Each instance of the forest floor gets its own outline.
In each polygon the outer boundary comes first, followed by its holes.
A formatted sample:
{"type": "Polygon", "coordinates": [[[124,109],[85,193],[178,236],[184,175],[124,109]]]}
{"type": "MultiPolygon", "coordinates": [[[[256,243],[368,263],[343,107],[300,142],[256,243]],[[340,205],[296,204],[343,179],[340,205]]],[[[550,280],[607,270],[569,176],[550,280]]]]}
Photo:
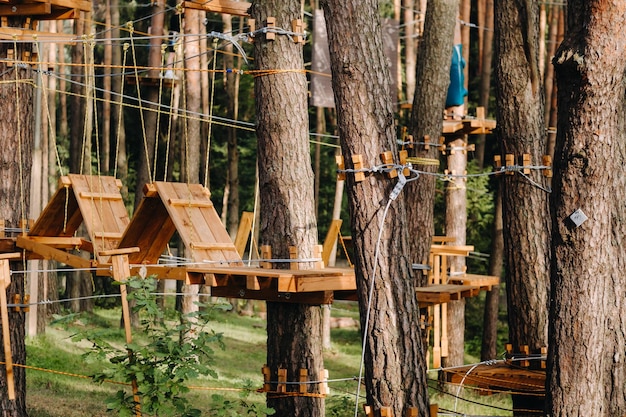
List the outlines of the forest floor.
{"type": "MultiPolygon", "coordinates": [[[[27,339],[27,365],[40,369],[27,369],[27,404],[30,417],[95,417],[116,415],[107,411],[106,400],[123,386],[106,383],[95,383],[88,376],[102,370],[106,363],[87,360],[82,356],[90,347],[85,341],[77,343],[72,341],[72,336],[86,327],[102,329],[102,335],[115,343],[123,343],[124,337],[123,330],[119,328],[120,309],[98,309],[92,313],[84,314],[70,326],[49,325],[44,335],[27,339]]],[[[218,312],[209,327],[216,332],[222,333],[226,349],[215,349],[214,367],[219,378],[203,378],[189,382],[194,388],[186,395],[190,402],[201,411],[203,416],[222,415],[247,415],[250,404],[264,404],[265,395],[252,390],[243,405],[237,391],[229,390],[250,386],[256,388],[262,386],[261,368],[266,361],[266,338],[265,321],[261,312],[251,317],[241,316],[231,312],[218,312]],[[224,400],[241,409],[241,413],[231,412],[223,414],[224,400]]],[[[354,416],[354,403],[355,381],[350,379],[358,374],[361,349],[359,331],[356,326],[333,329],[331,333],[332,348],[325,352],[324,362],[331,380],[348,380],[329,383],[330,393],[326,400],[327,416],[344,417],[354,416]]],[[[457,415],[509,416],[511,405],[507,395],[479,396],[468,390],[461,390],[462,395],[467,401],[431,389],[431,403],[439,404],[442,414],[445,410],[456,411],[457,415]],[[490,404],[490,406],[478,406],[474,402],[490,404]]],[[[338,302],[332,306],[332,316],[359,320],[356,303],[338,302]]],[[[436,373],[429,373],[431,387],[436,387],[436,373]]],[[[259,302],[257,310],[265,306],[259,302]]]]}

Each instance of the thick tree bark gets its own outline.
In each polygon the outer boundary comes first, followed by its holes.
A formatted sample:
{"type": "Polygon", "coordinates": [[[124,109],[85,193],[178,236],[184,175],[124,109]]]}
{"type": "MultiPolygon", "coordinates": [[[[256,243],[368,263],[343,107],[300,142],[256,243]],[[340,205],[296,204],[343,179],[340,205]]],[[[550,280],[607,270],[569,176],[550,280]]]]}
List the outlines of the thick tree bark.
{"type": "MultiPolygon", "coordinates": [[[[287,37],[277,34],[274,40],[256,39],[254,45],[256,70],[271,72],[256,77],[254,87],[256,102],[261,219],[260,230],[262,244],[271,246],[273,258],[289,258],[289,246],[296,246],[299,258],[311,258],[317,241],[317,228],[314,207],[314,185],[309,148],[306,78],[304,74],[303,47],[287,37]],[[288,71],[271,74],[276,69],[288,71]]],[[[288,381],[297,380],[299,369],[306,369],[312,378],[320,379],[323,366],[321,331],[321,307],[308,305],[273,302],[267,302],[267,364],[271,372],[271,380],[276,381],[278,368],[286,368],[288,381]]],[[[290,28],[292,20],[301,18],[299,0],[257,0],[252,3],[250,11],[252,17],[264,24],[269,16],[276,17],[276,28],[290,28]]],[[[268,394],[267,405],[277,410],[276,416],[324,416],[324,399],[313,396],[285,396],[268,394]]],[[[309,264],[300,264],[300,268],[310,268],[309,264]]]]}
{"type": "MultiPolygon", "coordinates": [[[[445,224],[446,236],[456,238],[454,245],[466,245],[467,215],[467,195],[465,178],[456,178],[447,185],[445,196],[445,224]]],[[[447,322],[448,352],[443,361],[443,367],[459,366],[464,364],[465,299],[447,302],[447,322]]],[[[453,175],[461,175],[466,172],[467,164],[467,153],[458,151],[448,154],[447,161],[447,167],[453,175]]],[[[449,257],[450,274],[463,272],[466,266],[465,257],[449,257]]],[[[458,137],[454,137],[446,142],[449,147],[463,148],[467,147],[466,136],[462,135],[458,137]]]]}
{"type": "MultiPolygon", "coordinates": [[[[502,194],[508,306],[509,338],[515,349],[527,344],[533,352],[547,344],[550,250],[549,252],[550,224],[548,214],[548,194],[534,185],[519,173],[501,176],[501,190],[502,194]]],[[[538,2],[531,0],[523,2],[510,0],[495,2],[495,53],[499,58],[496,65],[497,111],[498,137],[504,162],[506,154],[512,154],[521,165],[523,154],[530,154],[530,165],[542,165],[542,157],[545,147],[545,129],[543,113],[543,86],[538,69],[538,2]]],[[[514,408],[543,409],[542,401],[538,399],[527,401],[514,395],[514,408]]],[[[528,175],[538,183],[545,182],[539,171],[532,171],[528,175]]]]}
{"type": "MultiPolygon", "coordinates": [[[[483,35],[482,52],[479,99],[479,106],[484,107],[486,116],[488,114],[489,106],[489,100],[491,96],[491,79],[492,67],[493,45],[494,9],[494,0],[485,0],[485,12],[484,21],[485,29],[480,31],[483,35]]],[[[478,167],[482,168],[484,164],[486,141],[486,135],[482,134],[477,136],[475,157],[478,167]]]]}
{"type": "Polygon", "coordinates": [[[550,306],[550,336],[548,368],[548,411],[553,417],[576,416],[622,416],[626,414],[626,288],[624,247],[626,233],[624,193],[626,181],[622,168],[626,162],[626,101],[624,83],[626,56],[623,52],[626,47],[626,2],[602,0],[590,1],[570,0],[568,4],[566,38],[559,48],[554,59],[558,88],[558,123],[555,159],[554,193],[551,200],[553,229],[552,299],[550,306]],[[581,210],[589,219],[577,224],[571,215],[577,210],[581,210]]]}
{"type": "MultiPolygon", "coordinates": [[[[409,129],[415,141],[423,142],[425,135],[430,138],[431,143],[436,142],[441,135],[443,114],[448,86],[455,25],[459,10],[459,0],[430,0],[426,9],[424,34],[419,46],[415,96],[409,129]]],[[[434,228],[433,212],[434,208],[435,180],[433,176],[423,175],[416,181],[407,185],[408,200],[407,223],[411,240],[411,261],[420,264],[428,264],[429,255],[434,228]]],[[[417,145],[415,150],[416,156],[438,160],[438,152],[435,146],[430,146],[428,151],[421,145],[417,145]]],[[[435,172],[439,169],[436,165],[416,165],[420,171],[435,172]]],[[[426,276],[418,277],[418,285],[426,285],[426,276]]]]}
{"type": "MultiPolygon", "coordinates": [[[[355,175],[347,173],[346,181],[351,217],[362,333],[366,341],[364,356],[367,402],[379,417],[381,406],[391,407],[392,415],[403,416],[409,407],[417,407],[421,416],[427,414],[428,404],[425,357],[419,329],[419,318],[412,273],[406,224],[406,209],[403,195],[389,204],[390,193],[394,187],[394,182],[379,174],[368,175],[362,182],[355,182],[355,175]],[[383,238],[378,242],[379,232],[383,238]],[[373,290],[370,299],[370,286],[373,290]]],[[[321,1],[327,21],[334,94],[337,111],[339,132],[346,168],[353,168],[352,157],[361,154],[364,168],[378,165],[380,152],[391,150],[397,159],[392,104],[389,99],[389,69],[383,54],[380,17],[377,0],[321,1]]]]}
{"type": "MultiPolygon", "coordinates": [[[[33,141],[33,88],[31,83],[25,81],[33,79],[34,74],[29,66],[22,67],[14,64],[10,69],[4,60],[0,65],[0,103],[2,103],[2,116],[0,123],[0,143],[3,150],[0,154],[1,177],[0,186],[0,209],[8,227],[19,227],[21,219],[26,219],[29,212],[29,200],[28,186],[30,182],[31,156],[33,141]]],[[[0,368],[0,408],[3,417],[26,417],[26,377],[24,368],[13,367],[16,396],[16,400],[9,400],[7,393],[7,382],[4,364],[0,368]]],[[[9,327],[11,342],[11,352],[5,352],[3,348],[4,344],[0,345],[0,356],[4,362],[5,354],[12,354],[13,364],[26,364],[25,335],[25,315],[23,311],[16,312],[9,308],[9,327]]],[[[11,283],[6,291],[8,301],[15,294],[24,295],[24,274],[11,274],[11,283]]],[[[21,57],[24,50],[31,50],[29,45],[18,43],[15,57],[21,57]]],[[[0,56],[7,56],[7,49],[13,49],[13,43],[2,43],[0,47],[0,56]]],[[[11,263],[11,270],[22,270],[22,262],[11,263]]]]}

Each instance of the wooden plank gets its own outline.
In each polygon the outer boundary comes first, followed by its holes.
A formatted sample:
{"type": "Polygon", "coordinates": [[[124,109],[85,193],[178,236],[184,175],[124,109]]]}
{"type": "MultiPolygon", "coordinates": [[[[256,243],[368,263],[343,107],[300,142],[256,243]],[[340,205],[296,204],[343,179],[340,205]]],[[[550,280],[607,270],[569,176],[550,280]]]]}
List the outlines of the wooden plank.
{"type": "Polygon", "coordinates": [[[27,237],[23,236],[17,236],[16,245],[21,248],[39,254],[45,259],[53,259],[64,264],[77,268],[90,268],[94,267],[93,261],[86,259],[80,257],[58,249],[42,244],[33,241],[27,237]]]}
{"type": "Polygon", "coordinates": [[[431,247],[431,252],[437,255],[454,256],[468,256],[470,252],[474,250],[474,246],[470,245],[437,245],[433,244],[431,247]]]}
{"type": "Polygon", "coordinates": [[[208,242],[190,242],[190,246],[192,249],[209,250],[228,250],[235,249],[235,245],[232,243],[208,242]]]}
{"type": "Polygon", "coordinates": [[[14,3],[7,5],[0,5],[0,16],[32,16],[48,14],[52,13],[52,5],[49,3],[29,3],[19,4],[14,3]]]}
{"type": "Polygon", "coordinates": [[[251,290],[241,287],[230,286],[226,287],[219,286],[211,288],[211,295],[217,297],[245,299],[292,303],[315,305],[332,304],[334,298],[332,292],[300,293],[290,293],[286,294],[277,292],[275,289],[251,290]]]}
{"type": "Polygon", "coordinates": [[[108,261],[108,257],[101,255],[101,252],[118,248],[122,236],[130,220],[119,191],[117,180],[112,177],[69,174],[68,177],[72,183],[72,187],[82,214],[84,223],[92,242],[97,259],[104,263],[108,261]]]}
{"type": "MultiPolygon", "coordinates": [[[[55,33],[48,33],[22,28],[4,27],[0,27],[0,39],[6,40],[35,41],[45,40],[47,42],[53,42],[61,44],[66,44],[75,45],[77,38],[75,34],[55,33]]],[[[38,16],[39,20],[43,20],[41,16],[38,16]]]]}
{"type": "Polygon", "coordinates": [[[29,236],[49,236],[68,237],[73,236],[83,220],[70,181],[68,177],[62,177],[59,181],[59,187],[46,206],[29,232],[29,236]]]}
{"type": "Polygon", "coordinates": [[[248,239],[250,235],[254,218],[254,213],[250,212],[243,212],[241,217],[234,242],[235,247],[241,258],[243,258],[248,239]]]}
{"type": "Polygon", "coordinates": [[[44,245],[51,246],[57,248],[66,248],[68,249],[73,248],[80,247],[85,243],[84,239],[77,237],[59,237],[37,236],[29,236],[29,239],[33,241],[44,245]]]}
{"type": "Polygon", "coordinates": [[[37,2],[49,2],[54,6],[66,8],[71,9],[78,9],[82,11],[91,12],[91,3],[86,0],[31,0],[37,2]]]}
{"type": "Polygon", "coordinates": [[[202,201],[186,199],[174,199],[172,198],[168,200],[168,204],[175,206],[200,207],[198,208],[209,208],[213,207],[213,203],[210,201],[202,201]]]}
{"type": "Polygon", "coordinates": [[[153,197],[144,197],[140,203],[123,235],[118,246],[121,247],[138,247],[142,250],[138,253],[129,255],[129,261],[134,264],[144,263],[155,264],[166,249],[168,243],[176,230],[175,226],[169,216],[169,214],[160,198],[157,195],[153,197]]]}
{"type": "MultiPolygon", "coordinates": [[[[128,258],[127,254],[116,254],[111,257],[113,276],[115,280],[122,283],[120,287],[124,327],[127,345],[132,344],[132,334],[130,313],[130,309],[127,297],[127,291],[125,283],[131,276],[128,258]]],[[[140,406],[141,402],[139,395],[137,380],[133,374],[131,381],[134,402],[135,404],[135,415],[139,417],[141,416],[140,406]]],[[[133,355],[129,349],[128,355],[132,363],[133,355]]]]}
{"type": "Polygon", "coordinates": [[[212,250],[199,250],[192,247],[190,242],[203,242],[232,243],[230,238],[213,207],[207,207],[179,206],[168,204],[172,200],[192,200],[200,202],[210,202],[208,190],[199,184],[189,184],[156,182],[154,184],[181,238],[190,252],[191,256],[196,262],[211,261],[215,262],[224,261],[236,261],[240,264],[241,259],[233,245],[231,250],[225,249],[220,251],[212,250]]]}
{"type": "Polygon", "coordinates": [[[448,281],[455,284],[467,285],[483,287],[489,287],[500,284],[500,278],[496,276],[484,275],[469,274],[460,275],[460,276],[451,277],[448,281]]]}
{"type": "Polygon", "coordinates": [[[11,282],[10,274],[9,261],[8,259],[0,259],[0,313],[2,328],[3,342],[4,358],[6,374],[6,381],[8,398],[11,400],[16,400],[13,368],[13,364],[11,344],[10,333],[10,326],[8,312],[7,296],[6,291],[9,287],[11,282]]]}
{"type": "Polygon", "coordinates": [[[207,10],[209,12],[216,13],[229,14],[239,16],[249,16],[248,10],[251,5],[250,3],[241,1],[223,0],[213,0],[209,1],[184,1],[184,8],[207,10]]]}
{"type": "MultiPolygon", "coordinates": [[[[335,291],[345,291],[356,290],[356,279],[353,273],[352,275],[335,276],[303,277],[295,277],[295,292],[335,291]]],[[[280,289],[280,280],[279,282],[279,291],[280,289]]]]}
{"type": "Polygon", "coordinates": [[[323,245],[322,255],[322,259],[324,266],[328,266],[332,251],[336,244],[339,236],[339,232],[342,224],[342,219],[334,219],[331,223],[325,238],[323,245]]]}

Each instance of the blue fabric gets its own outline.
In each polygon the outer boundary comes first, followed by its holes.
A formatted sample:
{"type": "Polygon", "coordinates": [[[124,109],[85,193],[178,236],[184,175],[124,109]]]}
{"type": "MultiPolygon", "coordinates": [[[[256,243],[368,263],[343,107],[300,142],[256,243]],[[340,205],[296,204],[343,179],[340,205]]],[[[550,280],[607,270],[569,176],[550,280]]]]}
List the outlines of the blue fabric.
{"type": "Polygon", "coordinates": [[[452,60],[450,70],[450,82],[447,94],[445,108],[449,107],[462,105],[464,102],[464,98],[468,93],[464,86],[464,75],[463,71],[466,64],[462,54],[462,44],[458,44],[453,46],[452,60]]]}

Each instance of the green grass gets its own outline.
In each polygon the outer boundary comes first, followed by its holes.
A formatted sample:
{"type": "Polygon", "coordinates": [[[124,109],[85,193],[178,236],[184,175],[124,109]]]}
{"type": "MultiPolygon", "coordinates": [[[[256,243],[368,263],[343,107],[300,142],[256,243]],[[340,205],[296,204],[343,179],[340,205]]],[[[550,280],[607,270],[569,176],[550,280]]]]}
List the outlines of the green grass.
{"type": "MultiPolygon", "coordinates": [[[[210,410],[221,407],[212,397],[216,393],[233,402],[238,399],[238,392],[219,390],[223,388],[243,388],[248,380],[254,388],[262,386],[261,368],[266,361],[266,339],[265,320],[258,317],[243,317],[231,312],[218,312],[208,327],[218,333],[223,333],[226,350],[216,349],[214,367],[219,375],[217,379],[207,377],[192,381],[190,385],[205,388],[192,390],[188,395],[190,402],[207,416],[215,414],[210,410]]],[[[85,329],[98,329],[110,342],[124,346],[124,331],[119,328],[120,312],[116,309],[107,310],[97,309],[94,313],[82,315],[79,320],[67,328],[57,325],[48,326],[45,335],[27,340],[27,365],[73,374],[90,375],[102,370],[105,364],[85,360],[81,355],[90,347],[87,342],[74,343],[71,339],[72,334],[85,329]]],[[[27,401],[30,417],[54,417],[111,416],[106,410],[106,398],[119,389],[119,385],[94,383],[88,379],[29,369],[27,373],[27,401]]],[[[329,371],[330,379],[353,378],[358,374],[361,346],[358,328],[342,328],[331,331],[332,348],[324,353],[325,366],[329,371]]],[[[353,416],[354,410],[354,394],[357,383],[353,380],[330,383],[331,395],[327,397],[327,415],[333,417],[353,416]]],[[[470,414],[505,416],[512,414],[501,410],[483,407],[465,401],[457,400],[452,396],[431,390],[431,402],[439,404],[440,408],[470,414]]],[[[480,396],[468,390],[461,390],[461,396],[475,402],[486,403],[502,408],[511,408],[508,396],[480,396]]],[[[332,311],[333,316],[358,318],[358,310],[355,303],[343,303],[334,305],[332,311]]],[[[247,400],[253,403],[264,404],[265,396],[254,391],[247,400]]],[[[141,334],[134,334],[134,339],[141,340],[141,334]]],[[[429,373],[430,378],[436,378],[436,374],[429,373]]]]}

